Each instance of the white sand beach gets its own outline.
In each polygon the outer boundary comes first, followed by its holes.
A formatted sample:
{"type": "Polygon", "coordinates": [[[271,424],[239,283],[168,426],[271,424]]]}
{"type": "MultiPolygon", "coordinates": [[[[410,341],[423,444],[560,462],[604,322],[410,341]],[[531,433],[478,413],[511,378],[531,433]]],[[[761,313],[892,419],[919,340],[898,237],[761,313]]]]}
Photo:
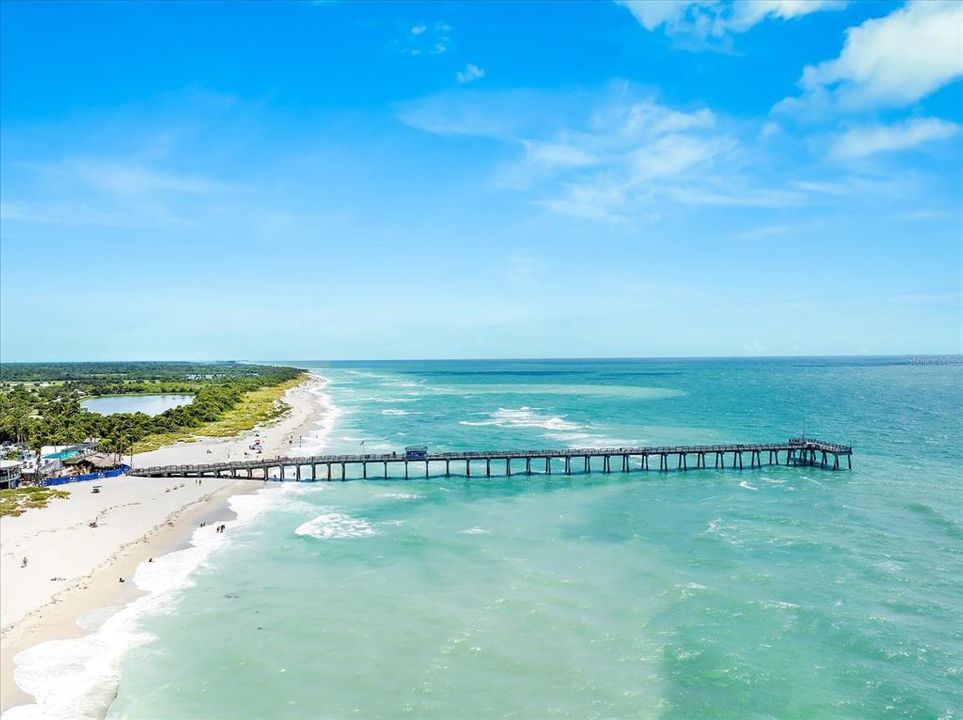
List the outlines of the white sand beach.
{"type": "MultiPolygon", "coordinates": [[[[83,613],[106,606],[125,603],[139,594],[133,583],[119,583],[119,578],[130,579],[139,564],[185,544],[199,523],[231,519],[226,499],[235,494],[260,490],[262,482],[213,478],[195,479],[152,479],[127,476],[60,486],[71,494],[68,499],[52,499],[46,508],[29,510],[19,517],[0,517],[0,711],[31,700],[13,682],[15,654],[40,642],[85,634],[75,623],[83,613]],[[100,493],[91,492],[95,484],[102,488],[100,493]]],[[[135,467],[163,464],[191,464],[243,458],[257,434],[267,457],[285,454],[297,446],[299,437],[313,431],[325,407],[317,390],[325,381],[315,377],[284,394],[290,410],[277,420],[234,438],[203,438],[191,443],[179,443],[133,457],[135,467]]]]}

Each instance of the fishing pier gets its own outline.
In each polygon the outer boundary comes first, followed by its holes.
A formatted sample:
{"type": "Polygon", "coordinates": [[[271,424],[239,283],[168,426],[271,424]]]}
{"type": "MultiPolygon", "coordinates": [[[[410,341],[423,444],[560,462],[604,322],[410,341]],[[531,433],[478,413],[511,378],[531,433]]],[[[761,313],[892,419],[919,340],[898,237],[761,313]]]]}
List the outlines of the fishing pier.
{"type": "Polygon", "coordinates": [[[806,438],[792,438],[787,441],[774,443],[615,448],[579,448],[536,450],[450,452],[429,453],[426,448],[408,448],[402,453],[284,457],[190,465],[173,465],[133,468],[129,474],[146,477],[217,477],[282,481],[327,481],[357,478],[374,479],[451,476],[490,477],[501,476],[561,473],[566,475],[596,472],[618,472],[717,469],[743,470],[778,465],[840,470],[844,461],[847,469],[852,469],[852,447],[806,438]]]}

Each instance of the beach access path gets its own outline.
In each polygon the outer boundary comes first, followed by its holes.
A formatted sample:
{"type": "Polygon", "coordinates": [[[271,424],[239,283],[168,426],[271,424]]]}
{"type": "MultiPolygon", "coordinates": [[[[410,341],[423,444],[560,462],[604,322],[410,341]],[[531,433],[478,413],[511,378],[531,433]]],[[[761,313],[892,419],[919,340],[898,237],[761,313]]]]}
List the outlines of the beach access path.
{"type": "MultiPolygon", "coordinates": [[[[75,621],[86,612],[128,602],[140,594],[133,583],[119,583],[119,578],[131,579],[139,563],[186,545],[198,523],[220,512],[222,521],[231,517],[226,501],[233,495],[258,490],[261,484],[227,479],[155,479],[125,476],[59,486],[70,493],[69,499],[51,499],[46,508],[28,510],[19,517],[0,517],[0,711],[31,700],[13,684],[14,654],[47,640],[85,635],[75,621]],[[99,493],[91,492],[95,485],[102,487],[99,493]],[[24,556],[28,559],[26,567],[20,567],[24,556]],[[88,526],[95,519],[98,527],[88,526]]],[[[197,442],[179,443],[133,457],[134,467],[162,463],[198,463],[242,458],[257,437],[268,454],[285,454],[316,426],[323,408],[316,390],[323,381],[314,376],[286,393],[283,400],[291,407],[282,417],[234,438],[200,438],[197,442]]]]}

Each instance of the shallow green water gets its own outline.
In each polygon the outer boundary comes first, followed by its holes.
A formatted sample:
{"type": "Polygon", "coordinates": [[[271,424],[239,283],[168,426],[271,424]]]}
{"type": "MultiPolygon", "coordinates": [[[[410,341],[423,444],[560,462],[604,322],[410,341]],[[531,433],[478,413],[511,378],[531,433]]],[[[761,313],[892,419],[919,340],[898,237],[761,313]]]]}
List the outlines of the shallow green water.
{"type": "MultiPolygon", "coordinates": [[[[241,528],[193,575],[193,584],[140,622],[153,639],[132,649],[124,658],[113,718],[513,717],[752,718],[956,718],[963,707],[963,449],[961,440],[962,366],[929,366],[892,360],[378,363],[311,368],[332,381],[326,391],[340,412],[326,449],[374,452],[427,442],[433,449],[774,440],[802,432],[856,445],[853,472],[776,468],[755,470],[357,482],[286,486],[255,498],[269,508],[241,528]]],[[[299,451],[311,454],[321,440],[307,436],[299,451]]]]}

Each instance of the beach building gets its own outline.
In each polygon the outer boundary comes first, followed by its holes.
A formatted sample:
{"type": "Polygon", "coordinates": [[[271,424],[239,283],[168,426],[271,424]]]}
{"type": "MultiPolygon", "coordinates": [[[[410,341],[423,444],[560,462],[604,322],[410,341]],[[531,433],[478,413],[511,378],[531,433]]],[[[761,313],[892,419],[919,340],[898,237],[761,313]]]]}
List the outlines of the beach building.
{"type": "Polygon", "coordinates": [[[95,473],[114,469],[120,465],[115,456],[104,453],[89,453],[83,456],[69,459],[64,461],[64,466],[70,470],[71,474],[82,474],[95,473]]]}
{"type": "Polygon", "coordinates": [[[0,489],[12,489],[19,486],[22,478],[22,462],[15,460],[0,460],[0,489]]]}

